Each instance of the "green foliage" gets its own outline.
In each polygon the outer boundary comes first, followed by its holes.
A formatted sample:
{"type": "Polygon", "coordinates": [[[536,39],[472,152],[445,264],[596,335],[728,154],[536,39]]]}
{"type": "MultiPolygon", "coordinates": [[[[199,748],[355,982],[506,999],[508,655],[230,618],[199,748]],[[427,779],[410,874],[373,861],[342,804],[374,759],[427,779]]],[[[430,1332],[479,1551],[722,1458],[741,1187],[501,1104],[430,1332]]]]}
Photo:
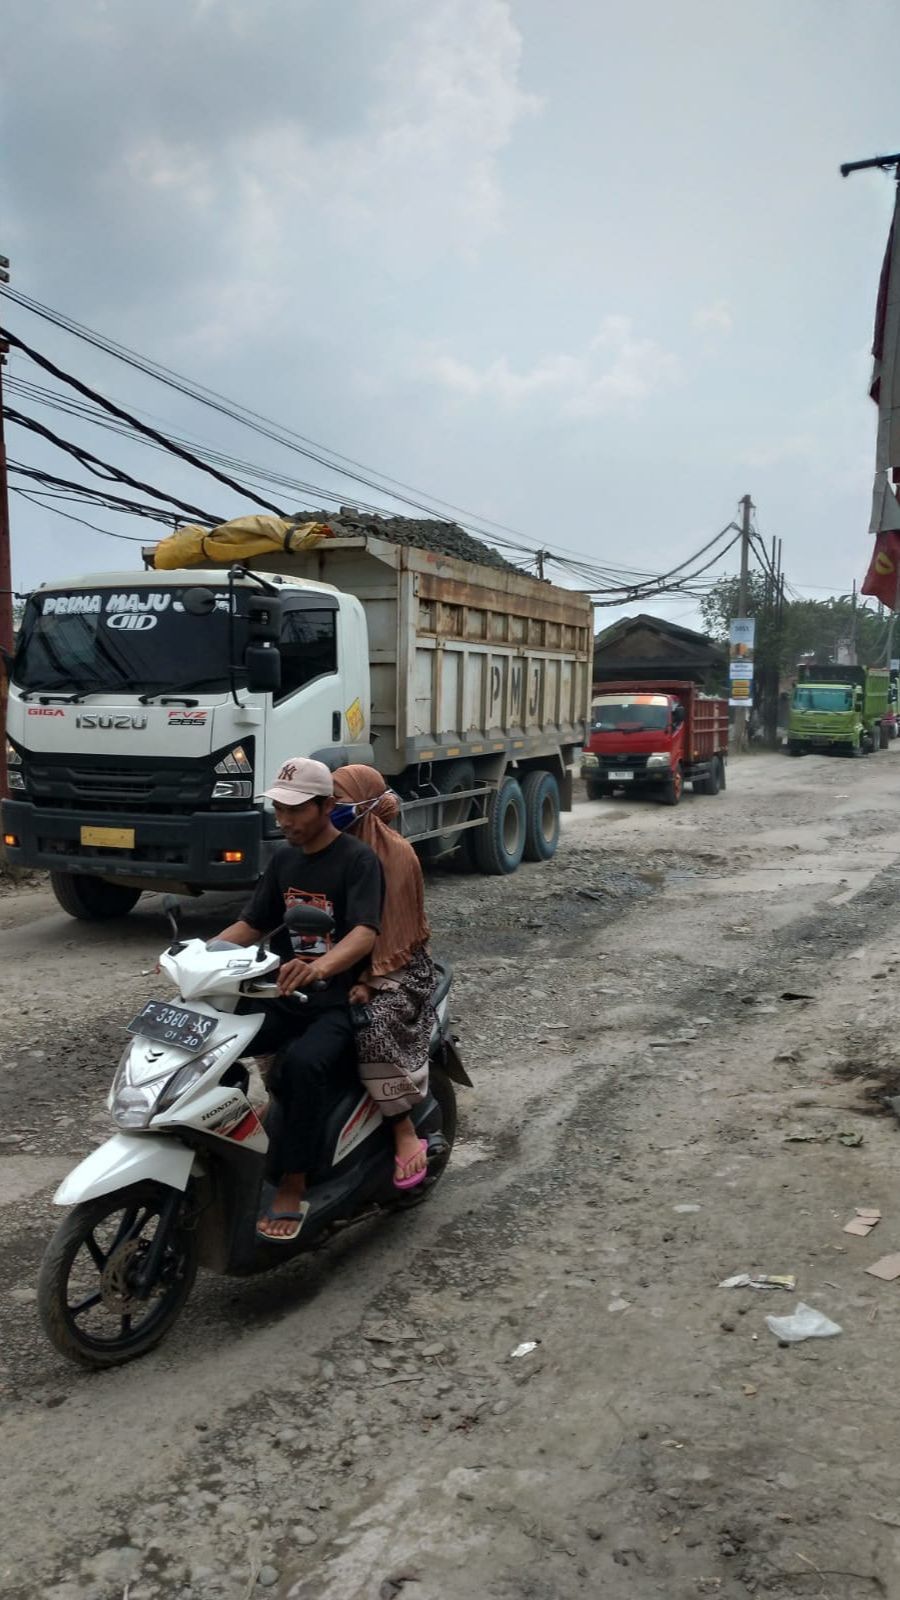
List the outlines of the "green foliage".
{"type": "MultiPolygon", "coordinates": [[[[858,661],[864,665],[884,664],[887,639],[887,617],[880,618],[876,609],[864,604],[857,604],[855,615],[851,596],[843,595],[821,600],[784,601],[781,641],[777,649],[780,671],[791,672],[801,657],[811,652],[823,663],[833,659],[840,646],[849,644],[855,632],[858,661]]],[[[730,619],[737,616],[738,579],[729,577],[716,583],[699,604],[706,631],[720,641],[727,642],[730,619]]],[[[765,587],[762,575],[750,574],[747,614],[758,618],[755,652],[759,659],[770,659],[776,648],[774,619],[767,615],[764,607],[765,587]]]]}

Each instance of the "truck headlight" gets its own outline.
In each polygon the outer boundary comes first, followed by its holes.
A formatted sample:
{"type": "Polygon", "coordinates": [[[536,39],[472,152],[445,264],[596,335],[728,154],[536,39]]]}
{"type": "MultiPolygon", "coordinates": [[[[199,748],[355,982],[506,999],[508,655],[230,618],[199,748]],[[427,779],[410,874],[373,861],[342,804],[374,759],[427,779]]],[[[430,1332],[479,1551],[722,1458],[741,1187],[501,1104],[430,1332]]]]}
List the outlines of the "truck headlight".
{"type": "Polygon", "coordinates": [[[213,768],[218,781],[214,782],[211,795],[211,800],[251,800],[253,796],[253,762],[242,744],[233,747],[213,768]]]}
{"type": "Polygon", "coordinates": [[[253,768],[250,760],[242,745],[237,745],[216,764],[214,770],[216,774],[252,777],[253,768]]]}
{"type": "Polygon", "coordinates": [[[231,780],[219,780],[214,784],[211,796],[212,800],[252,800],[253,788],[252,780],[231,780]]]}
{"type": "Polygon", "coordinates": [[[648,769],[654,769],[667,768],[671,766],[671,754],[668,752],[653,752],[648,756],[647,763],[648,769]]]}
{"type": "Polygon", "coordinates": [[[20,769],[22,765],[22,755],[7,737],[6,742],[7,781],[8,791],[24,791],[26,787],[25,779],[20,769]]]}

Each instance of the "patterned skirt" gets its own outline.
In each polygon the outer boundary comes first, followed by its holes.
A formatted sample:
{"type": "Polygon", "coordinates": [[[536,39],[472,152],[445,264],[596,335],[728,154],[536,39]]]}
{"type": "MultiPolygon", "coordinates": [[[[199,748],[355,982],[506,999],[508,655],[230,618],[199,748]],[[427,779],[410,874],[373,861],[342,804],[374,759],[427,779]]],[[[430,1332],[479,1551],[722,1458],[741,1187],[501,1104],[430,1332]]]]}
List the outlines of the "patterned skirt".
{"type": "Polygon", "coordinates": [[[370,1001],[373,1021],[356,1033],[360,1075],[364,1085],[385,1116],[403,1116],[426,1096],[428,1081],[429,1045],[434,1019],[432,997],[436,976],[434,965],[426,948],[422,946],[414,955],[406,968],[382,981],[370,1001]]]}

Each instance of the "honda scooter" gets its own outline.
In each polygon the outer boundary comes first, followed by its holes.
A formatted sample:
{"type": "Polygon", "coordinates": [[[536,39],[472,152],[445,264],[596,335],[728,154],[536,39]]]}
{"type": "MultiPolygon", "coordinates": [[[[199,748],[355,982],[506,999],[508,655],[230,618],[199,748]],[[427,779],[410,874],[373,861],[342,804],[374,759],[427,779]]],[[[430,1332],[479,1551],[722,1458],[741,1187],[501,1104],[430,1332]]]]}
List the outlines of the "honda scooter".
{"type": "MultiPolygon", "coordinates": [[[[280,1110],[274,1098],[261,1119],[248,1096],[253,1042],[278,991],[273,979],[280,962],[267,937],[250,949],[221,941],[180,940],[172,903],[168,905],[174,940],[160,959],[160,968],[176,985],[178,1002],[150,1000],[132,1023],[107,1102],[117,1132],[67,1176],[55,1194],[55,1204],[73,1207],[48,1244],[39,1275],[38,1306],[44,1331],[58,1351],[75,1362],[94,1368],[108,1368],[148,1352],[170,1331],[188,1298],[199,1266],[222,1275],[244,1276],[263,1272],[321,1244],[329,1233],[381,1210],[405,1209],[426,1201],[447,1167],[456,1131],[455,1083],[470,1084],[450,1030],[448,1002],[453,973],[441,966],[433,1000],[429,1093],[411,1114],[427,1150],[427,1172],[421,1185],[404,1193],[394,1187],[393,1140],[377,1106],[361,1086],[342,1091],[327,1119],[320,1160],[308,1177],[309,1212],[295,1241],[270,1241],[256,1231],[258,1218],[273,1194],[265,1175],[267,1151],[280,1110]]],[[[316,936],[334,930],[330,916],[318,908],[300,905],[288,909],[282,931],[316,936]]],[[[292,999],[300,1007],[309,1002],[302,989],[292,999]]]]}

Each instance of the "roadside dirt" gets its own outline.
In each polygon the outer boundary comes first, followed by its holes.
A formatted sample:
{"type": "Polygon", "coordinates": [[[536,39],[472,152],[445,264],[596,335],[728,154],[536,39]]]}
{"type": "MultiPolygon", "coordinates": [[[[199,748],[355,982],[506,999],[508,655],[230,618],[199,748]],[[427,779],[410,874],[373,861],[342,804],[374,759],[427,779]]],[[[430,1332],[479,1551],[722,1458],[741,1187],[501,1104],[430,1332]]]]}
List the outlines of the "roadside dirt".
{"type": "MultiPolygon", "coordinates": [[[[896,1122],[881,1100],[898,1089],[892,1047],[900,972],[900,750],[859,762],[755,756],[730,765],[728,792],[667,809],[619,800],[577,807],[555,861],[499,881],[441,875],[428,884],[436,947],[456,961],[454,1013],[476,1089],[461,1100],[461,1135],[449,1173],[426,1208],[351,1231],[313,1258],[251,1282],[201,1279],[169,1343],[139,1364],[97,1377],[68,1369],[42,1341],[32,1299],[39,1258],[56,1218],[50,1199],[55,1179],[108,1131],[103,1102],[126,1020],[159,985],[152,969],[165,932],[152,898],[115,929],[75,926],[42,888],[13,889],[0,899],[0,1475],[0,1590],[12,1600],[244,1600],[266,1593],[295,1600],[550,1600],[769,1596],[900,1600],[900,1520],[893,1484],[893,1364],[900,1319],[900,1288],[864,1271],[900,1243],[896,1122]],[[781,1348],[764,1323],[804,1300],[842,1325],[840,1337],[781,1348]],[[797,1293],[717,1287],[742,1271],[797,1274],[797,1293]],[[866,1239],[841,1231],[857,1207],[879,1207],[883,1220],[866,1239]]],[[[213,932],[234,909],[224,899],[189,908],[188,931],[213,932]]]]}

